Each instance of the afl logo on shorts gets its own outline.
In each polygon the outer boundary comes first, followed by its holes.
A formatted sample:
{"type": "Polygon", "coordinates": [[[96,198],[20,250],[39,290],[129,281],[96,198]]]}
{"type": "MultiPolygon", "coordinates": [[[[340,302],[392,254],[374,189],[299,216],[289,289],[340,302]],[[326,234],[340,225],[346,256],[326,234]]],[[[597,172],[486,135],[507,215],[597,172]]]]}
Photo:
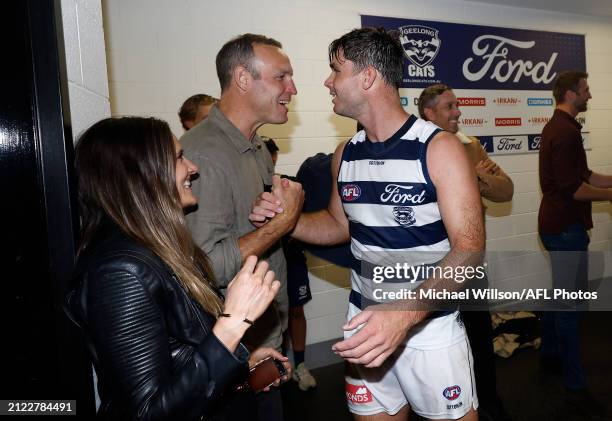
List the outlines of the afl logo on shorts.
{"type": "Polygon", "coordinates": [[[354,385],[346,382],[346,396],[349,401],[356,404],[363,404],[370,403],[373,401],[371,393],[368,388],[364,385],[354,385]]]}
{"type": "Polygon", "coordinates": [[[342,191],[342,199],[345,201],[351,202],[357,200],[361,195],[361,189],[358,185],[352,184],[347,184],[343,186],[342,191]]]}
{"type": "Polygon", "coordinates": [[[443,395],[447,400],[452,401],[456,399],[460,396],[461,392],[461,388],[457,385],[453,386],[451,386],[444,389],[443,394],[443,395]]]}

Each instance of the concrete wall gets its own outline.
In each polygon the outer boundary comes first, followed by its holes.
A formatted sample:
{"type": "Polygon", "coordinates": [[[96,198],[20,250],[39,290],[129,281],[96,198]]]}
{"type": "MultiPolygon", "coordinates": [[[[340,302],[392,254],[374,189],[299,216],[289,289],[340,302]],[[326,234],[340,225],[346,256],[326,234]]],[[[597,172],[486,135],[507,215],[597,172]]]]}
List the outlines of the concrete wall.
{"type": "Polygon", "coordinates": [[[102,14],[101,4],[99,0],[61,0],[61,7],[68,81],[71,119],[73,135],[75,139],[88,127],[95,122],[110,115],[110,106],[102,14]]]}
{"type": "MultiPolygon", "coordinates": [[[[333,114],[330,96],[322,84],[329,72],[326,50],[330,42],[349,30],[360,26],[360,14],[366,14],[577,33],[586,34],[587,66],[593,96],[587,116],[591,133],[592,150],[587,153],[592,170],[612,173],[612,70],[612,19],[574,15],[484,4],[460,0],[381,0],[377,1],[351,0],[324,1],[320,0],[262,0],[255,2],[232,0],[220,2],[192,0],[102,0],[103,5],[112,114],[154,115],[168,121],[178,137],[182,133],[176,112],[184,99],[197,92],[219,95],[219,89],[214,67],[214,58],[221,45],[235,35],[247,32],[263,33],[281,41],[293,64],[298,94],[291,102],[289,122],[281,126],[265,125],[260,132],[276,139],[280,147],[278,172],[293,175],[306,157],[320,151],[333,151],[338,143],[354,134],[356,122],[333,114]]],[[[515,184],[515,198],[510,204],[488,204],[487,217],[488,249],[493,250],[537,251],[541,249],[537,236],[537,212],[540,200],[536,154],[498,157],[496,161],[510,174],[515,184]]],[[[347,272],[316,259],[310,259],[313,299],[305,308],[309,320],[308,343],[315,343],[340,336],[347,300],[347,272]]],[[[527,285],[536,277],[544,282],[549,274],[541,256],[527,254],[495,268],[505,278],[518,277],[527,285]]],[[[595,227],[592,233],[592,249],[609,250],[612,231],[609,204],[601,203],[594,206],[595,227]]]]}

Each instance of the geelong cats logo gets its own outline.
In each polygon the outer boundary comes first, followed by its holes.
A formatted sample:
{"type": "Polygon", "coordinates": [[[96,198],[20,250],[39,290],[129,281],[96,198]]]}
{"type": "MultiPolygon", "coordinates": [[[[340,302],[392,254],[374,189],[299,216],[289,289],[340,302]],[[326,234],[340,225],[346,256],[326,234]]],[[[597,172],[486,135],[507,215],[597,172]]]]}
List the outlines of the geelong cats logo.
{"type": "Polygon", "coordinates": [[[403,227],[407,227],[413,225],[416,221],[412,207],[406,206],[397,206],[393,208],[393,214],[395,221],[399,223],[403,227]]]}
{"type": "Polygon", "coordinates": [[[400,34],[400,40],[405,53],[408,59],[414,64],[420,67],[424,67],[431,63],[439,52],[441,41],[438,36],[438,30],[426,26],[418,25],[411,25],[409,26],[403,26],[399,28],[400,34]]]}

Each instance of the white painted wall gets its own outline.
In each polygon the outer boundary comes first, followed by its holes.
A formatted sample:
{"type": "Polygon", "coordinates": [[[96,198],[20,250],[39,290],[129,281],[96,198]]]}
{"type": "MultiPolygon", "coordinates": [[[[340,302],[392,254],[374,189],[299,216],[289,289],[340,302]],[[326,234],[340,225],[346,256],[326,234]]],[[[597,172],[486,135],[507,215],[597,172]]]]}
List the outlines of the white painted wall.
{"type": "MultiPolygon", "coordinates": [[[[70,107],[73,141],[77,140],[80,134],[92,124],[102,119],[110,116],[110,105],[105,51],[104,32],[102,21],[102,9],[100,0],[61,0],[61,12],[70,107]]],[[[97,388],[97,377],[92,365],[93,381],[95,393],[96,409],[101,404],[97,388]]]]}
{"type": "MultiPolygon", "coordinates": [[[[360,26],[360,14],[379,15],[585,34],[590,87],[593,96],[587,116],[591,133],[592,150],[587,153],[592,170],[612,173],[612,45],[612,19],[574,15],[484,4],[460,0],[335,0],[264,0],[256,1],[227,0],[220,2],[193,0],[102,0],[107,50],[112,114],[154,115],[168,121],[177,135],[183,134],[176,113],[184,99],[195,93],[220,94],[213,60],[220,46],[233,36],[247,32],[263,33],[281,41],[293,64],[298,94],[291,103],[289,122],[282,126],[269,125],[262,128],[261,133],[275,138],[281,149],[277,170],[292,176],[305,158],[321,151],[333,151],[337,144],[354,133],[355,123],[351,120],[334,115],[328,91],[321,85],[329,72],[326,51],[330,42],[349,30],[360,26]]],[[[513,202],[504,204],[487,203],[487,245],[490,250],[540,250],[537,234],[537,214],[540,198],[536,154],[517,156],[502,156],[495,159],[514,180],[516,193],[513,202]]],[[[308,344],[339,337],[347,300],[347,272],[317,259],[309,259],[314,300],[305,308],[309,321],[308,344]]],[[[609,251],[612,232],[609,204],[594,205],[595,228],[592,233],[592,249],[609,251]]],[[[526,284],[534,280],[525,273],[529,262],[524,260],[501,267],[504,277],[520,277],[526,284]]],[[[537,275],[541,280],[548,274],[537,275]]]]}
{"type": "Polygon", "coordinates": [[[67,71],[71,119],[73,136],[75,140],[90,125],[103,118],[110,116],[110,106],[103,26],[102,21],[102,10],[100,0],[61,0],[61,8],[67,71]]]}

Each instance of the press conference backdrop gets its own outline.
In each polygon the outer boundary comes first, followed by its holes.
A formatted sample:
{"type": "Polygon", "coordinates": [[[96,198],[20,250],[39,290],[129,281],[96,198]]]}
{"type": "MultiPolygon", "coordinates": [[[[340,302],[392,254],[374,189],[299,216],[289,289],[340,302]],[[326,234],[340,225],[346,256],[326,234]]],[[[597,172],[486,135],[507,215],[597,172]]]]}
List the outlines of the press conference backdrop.
{"type": "MultiPolygon", "coordinates": [[[[489,154],[505,154],[534,153],[539,150],[540,136],[542,129],[552,116],[555,104],[552,94],[552,83],[560,71],[572,69],[586,71],[585,39],[582,35],[408,19],[361,15],[362,27],[380,27],[398,31],[405,55],[403,82],[400,89],[402,104],[408,112],[418,114],[417,105],[419,95],[424,88],[434,83],[443,83],[451,86],[458,98],[461,111],[460,130],[471,136],[477,136],[489,154]]],[[[580,114],[577,119],[583,125],[582,134],[585,148],[590,149],[589,134],[585,114],[580,114]]]]}

